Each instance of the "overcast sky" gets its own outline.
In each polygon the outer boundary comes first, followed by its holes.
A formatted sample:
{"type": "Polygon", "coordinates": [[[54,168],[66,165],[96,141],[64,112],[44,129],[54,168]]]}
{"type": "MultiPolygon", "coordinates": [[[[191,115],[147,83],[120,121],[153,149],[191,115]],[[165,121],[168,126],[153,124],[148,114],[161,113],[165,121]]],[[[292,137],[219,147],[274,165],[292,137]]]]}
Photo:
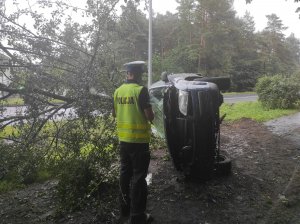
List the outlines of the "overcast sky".
{"type": "MultiPolygon", "coordinates": [[[[235,0],[234,7],[237,12],[237,15],[241,17],[245,14],[246,10],[253,16],[255,21],[257,30],[261,30],[266,27],[267,23],[266,15],[274,13],[282,20],[284,25],[288,27],[288,30],[284,32],[288,36],[292,31],[300,40],[300,24],[299,13],[295,13],[297,7],[300,7],[300,3],[294,3],[294,0],[253,0],[251,4],[246,4],[244,0],[235,0]]],[[[167,10],[173,13],[177,11],[176,9],[178,5],[175,0],[152,0],[153,9],[155,13],[160,13],[164,14],[167,10]]],[[[75,3],[82,4],[79,0],[65,0],[71,4],[75,3]]],[[[34,4],[34,0],[28,1],[32,4],[34,4]]],[[[28,2],[24,1],[25,6],[27,6],[28,2]]],[[[12,3],[12,0],[10,0],[6,3],[12,3]]],[[[120,1],[121,4],[125,4],[124,1],[120,1]]]]}
{"type": "MultiPolygon", "coordinates": [[[[294,12],[299,6],[300,8],[300,3],[294,3],[294,0],[253,0],[251,4],[246,4],[244,0],[235,0],[234,7],[237,12],[237,15],[241,17],[245,14],[246,10],[250,12],[250,13],[254,18],[256,25],[256,30],[261,30],[266,27],[267,23],[266,15],[274,13],[279,16],[285,26],[290,28],[284,33],[289,36],[292,31],[295,34],[297,38],[300,38],[300,23],[299,14],[294,12]]],[[[155,12],[165,13],[167,11],[175,12],[178,5],[175,0],[152,0],[153,8],[155,12]]]]}
{"type": "Polygon", "coordinates": [[[293,32],[297,38],[300,38],[300,24],[299,13],[295,13],[297,7],[300,7],[300,3],[295,3],[294,0],[255,0],[250,4],[246,4],[244,0],[235,0],[234,8],[238,12],[238,16],[243,16],[246,10],[250,12],[250,14],[254,17],[256,25],[257,30],[261,30],[266,27],[267,23],[266,15],[274,13],[281,19],[284,25],[289,28],[285,32],[286,36],[293,32]]]}

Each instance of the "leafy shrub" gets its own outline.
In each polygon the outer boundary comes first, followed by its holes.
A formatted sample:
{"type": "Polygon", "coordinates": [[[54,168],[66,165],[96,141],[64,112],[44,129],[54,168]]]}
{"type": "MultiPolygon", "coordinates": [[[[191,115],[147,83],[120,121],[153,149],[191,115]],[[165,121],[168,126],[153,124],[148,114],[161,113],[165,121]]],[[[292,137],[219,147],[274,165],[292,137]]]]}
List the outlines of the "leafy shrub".
{"type": "Polygon", "coordinates": [[[256,89],[259,99],[264,107],[271,109],[275,109],[277,108],[282,109],[286,109],[295,107],[300,98],[300,84],[296,80],[296,78],[288,78],[282,75],[276,75],[271,77],[265,76],[259,79],[256,85],[256,89]]]}
{"type": "Polygon", "coordinates": [[[59,180],[57,188],[57,192],[60,211],[71,211],[82,207],[88,204],[95,203],[103,209],[108,205],[103,199],[111,196],[118,192],[118,166],[117,147],[118,143],[115,128],[115,123],[108,114],[99,117],[92,116],[71,120],[52,123],[49,122],[39,133],[38,137],[32,142],[27,136],[34,136],[33,129],[28,130],[27,126],[18,127],[19,132],[15,138],[24,144],[18,144],[18,142],[7,144],[0,142],[0,191],[5,192],[34,182],[46,180],[48,178],[55,177],[59,180]]]}
{"type": "Polygon", "coordinates": [[[117,186],[118,180],[118,171],[117,167],[110,166],[105,168],[101,163],[101,159],[97,162],[94,156],[94,158],[89,157],[88,159],[76,157],[65,162],[63,171],[59,174],[59,183],[57,187],[58,197],[60,209],[64,211],[70,211],[79,209],[93,202],[101,203],[101,197],[106,194],[108,189],[117,186]]]}
{"type": "Polygon", "coordinates": [[[166,145],[165,139],[162,138],[152,133],[151,137],[150,146],[150,150],[155,150],[163,148],[164,148],[168,147],[166,145]]]}
{"type": "Polygon", "coordinates": [[[36,148],[27,148],[25,149],[20,147],[20,145],[14,144],[9,144],[1,143],[0,146],[0,180],[7,186],[11,186],[6,190],[10,190],[14,189],[13,185],[17,188],[21,186],[35,182],[38,177],[38,172],[44,161],[42,156],[36,148]]]}
{"type": "Polygon", "coordinates": [[[9,191],[14,190],[18,188],[22,188],[24,186],[21,184],[13,181],[3,180],[4,181],[0,181],[0,193],[4,193],[9,191]]]}
{"type": "Polygon", "coordinates": [[[89,204],[94,203],[101,204],[103,198],[107,196],[110,189],[116,189],[118,185],[118,174],[117,147],[118,143],[115,133],[115,126],[112,120],[107,117],[96,119],[86,127],[81,121],[75,121],[64,125],[63,129],[60,130],[60,143],[58,148],[54,150],[53,164],[55,165],[59,181],[57,188],[60,210],[63,211],[70,211],[82,208],[89,204]]]}

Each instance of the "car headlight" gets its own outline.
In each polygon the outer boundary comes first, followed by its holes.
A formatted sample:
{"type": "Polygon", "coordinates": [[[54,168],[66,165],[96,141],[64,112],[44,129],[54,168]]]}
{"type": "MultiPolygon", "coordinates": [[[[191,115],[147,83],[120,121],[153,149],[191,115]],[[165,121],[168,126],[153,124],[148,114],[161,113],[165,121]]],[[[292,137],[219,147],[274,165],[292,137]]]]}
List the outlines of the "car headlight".
{"type": "Polygon", "coordinates": [[[182,114],[186,116],[187,115],[188,105],[188,92],[181,90],[179,90],[179,95],[178,99],[179,109],[182,114]]]}

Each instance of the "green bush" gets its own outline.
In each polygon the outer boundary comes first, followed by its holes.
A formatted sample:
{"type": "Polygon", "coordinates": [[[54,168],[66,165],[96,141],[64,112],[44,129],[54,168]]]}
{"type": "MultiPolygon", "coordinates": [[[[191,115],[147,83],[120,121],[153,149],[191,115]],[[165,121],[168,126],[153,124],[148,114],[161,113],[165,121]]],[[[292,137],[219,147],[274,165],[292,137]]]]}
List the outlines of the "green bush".
{"type": "Polygon", "coordinates": [[[115,123],[110,116],[104,115],[100,117],[92,117],[52,123],[50,122],[39,132],[39,136],[32,145],[27,136],[31,136],[35,134],[26,127],[18,127],[19,133],[15,136],[18,141],[8,144],[0,141],[0,192],[4,192],[18,188],[34,182],[44,181],[53,177],[58,179],[57,191],[58,207],[60,212],[70,211],[81,208],[92,203],[100,207],[102,211],[107,209],[108,203],[104,199],[108,197],[119,198],[115,195],[118,191],[118,152],[117,148],[118,142],[115,130],[115,123]],[[17,143],[22,140],[23,144],[17,143]]]}
{"type": "Polygon", "coordinates": [[[298,104],[300,97],[300,85],[298,81],[297,82],[295,77],[286,77],[282,75],[276,75],[271,77],[267,76],[261,77],[258,81],[256,85],[256,91],[258,95],[259,99],[264,107],[271,109],[285,109],[294,108],[298,104]]]}
{"type": "Polygon", "coordinates": [[[82,158],[78,158],[69,159],[63,163],[64,165],[63,171],[59,174],[59,183],[57,187],[58,200],[60,209],[63,211],[71,211],[79,209],[85,207],[85,206],[94,202],[97,204],[103,202],[100,200],[108,194],[108,190],[112,188],[116,189],[118,181],[118,166],[110,166],[104,167],[99,157],[97,162],[96,157],[82,158]]]}
{"type": "Polygon", "coordinates": [[[83,126],[87,122],[76,121],[65,124],[60,131],[60,143],[58,148],[53,151],[52,159],[59,181],[57,188],[57,194],[59,202],[60,211],[70,211],[79,209],[89,204],[94,203],[102,206],[103,198],[112,193],[107,193],[112,189],[117,189],[118,183],[118,174],[119,170],[117,158],[118,152],[117,147],[118,143],[115,132],[115,127],[114,123],[109,117],[94,119],[93,125],[83,126]]]}
{"type": "Polygon", "coordinates": [[[39,177],[39,171],[44,164],[44,160],[43,155],[37,147],[31,147],[24,149],[21,145],[15,144],[10,144],[0,143],[0,181],[1,183],[0,192],[5,192],[11,190],[36,182],[39,177]]]}
{"type": "Polygon", "coordinates": [[[166,142],[164,138],[159,137],[159,136],[152,133],[151,137],[150,146],[150,150],[155,150],[163,148],[164,148],[168,147],[166,146],[166,142]]]}
{"type": "Polygon", "coordinates": [[[0,193],[3,193],[8,192],[12,190],[19,189],[17,188],[21,188],[24,186],[21,184],[13,181],[3,180],[1,181],[0,182],[0,193]]]}

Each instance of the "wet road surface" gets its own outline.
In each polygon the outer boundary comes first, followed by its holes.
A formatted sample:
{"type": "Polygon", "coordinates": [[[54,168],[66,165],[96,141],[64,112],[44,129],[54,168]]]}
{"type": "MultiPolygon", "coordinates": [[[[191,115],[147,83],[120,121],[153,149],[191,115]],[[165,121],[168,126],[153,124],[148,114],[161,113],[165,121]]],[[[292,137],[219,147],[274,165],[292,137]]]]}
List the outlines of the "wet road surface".
{"type": "Polygon", "coordinates": [[[286,139],[295,142],[300,148],[300,112],[296,113],[297,114],[282,117],[264,123],[273,133],[285,138],[286,139]]]}
{"type": "Polygon", "coordinates": [[[256,101],[258,100],[258,96],[255,94],[231,94],[229,95],[224,95],[224,101],[225,103],[229,103],[246,102],[251,102],[256,101]]]}

